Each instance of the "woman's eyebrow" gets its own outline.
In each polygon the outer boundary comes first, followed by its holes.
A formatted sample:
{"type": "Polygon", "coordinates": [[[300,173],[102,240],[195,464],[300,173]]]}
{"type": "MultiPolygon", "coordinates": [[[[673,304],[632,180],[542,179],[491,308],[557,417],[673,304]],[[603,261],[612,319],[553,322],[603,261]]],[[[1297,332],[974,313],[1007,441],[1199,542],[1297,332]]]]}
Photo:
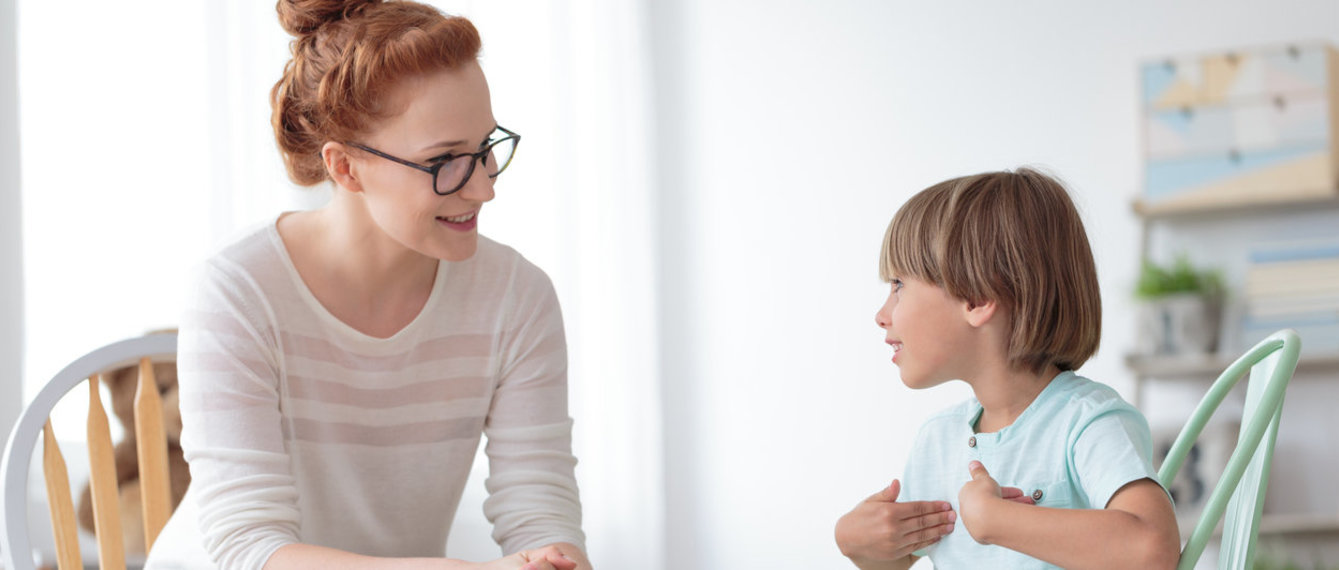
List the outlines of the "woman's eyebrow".
{"type": "MultiPolygon", "coordinates": [[[[447,149],[469,144],[470,141],[462,140],[453,140],[443,141],[426,146],[421,150],[425,152],[434,149],[447,149]]],[[[497,131],[497,127],[495,124],[494,128],[484,135],[478,146],[481,147],[489,141],[493,133],[497,131]]]]}
{"type": "Polygon", "coordinates": [[[469,144],[464,140],[451,140],[447,141],[443,141],[429,145],[423,148],[422,151],[427,151],[437,149],[444,149],[457,147],[462,145],[469,144]]]}

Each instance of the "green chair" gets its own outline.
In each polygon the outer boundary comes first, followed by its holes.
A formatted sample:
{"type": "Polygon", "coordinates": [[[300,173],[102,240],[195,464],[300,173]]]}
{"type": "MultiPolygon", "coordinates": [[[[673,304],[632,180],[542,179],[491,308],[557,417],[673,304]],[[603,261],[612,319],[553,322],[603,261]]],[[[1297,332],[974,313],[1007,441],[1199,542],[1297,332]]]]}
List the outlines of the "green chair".
{"type": "Polygon", "coordinates": [[[1297,366],[1301,342],[1295,331],[1286,329],[1274,333],[1253,347],[1229,366],[1214,382],[1178,436],[1159,470],[1158,477],[1165,484],[1169,484],[1183,465],[1192,446],[1216,409],[1236,384],[1250,371],[1238,442],[1197,523],[1183,549],[1177,569],[1194,568],[1225,511],[1219,568],[1243,569],[1253,567],[1256,541],[1285,390],[1297,366]]]}

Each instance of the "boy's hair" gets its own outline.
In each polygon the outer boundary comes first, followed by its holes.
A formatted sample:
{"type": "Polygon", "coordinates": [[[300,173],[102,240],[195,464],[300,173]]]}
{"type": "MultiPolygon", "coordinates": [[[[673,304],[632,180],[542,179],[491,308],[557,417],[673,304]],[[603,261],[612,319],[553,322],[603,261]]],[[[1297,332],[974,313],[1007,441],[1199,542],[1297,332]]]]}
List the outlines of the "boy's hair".
{"type": "Polygon", "coordinates": [[[880,275],[885,282],[897,277],[912,277],[935,284],[954,297],[971,302],[995,301],[1010,319],[1007,355],[1011,365],[1039,373],[1048,363],[1070,371],[1082,365],[1098,349],[1101,327],[1101,303],[1095,265],[1081,218],[1062,183],[1028,167],[1015,171],[991,172],[947,180],[919,192],[898,210],[886,232],[881,254],[880,275]]]}

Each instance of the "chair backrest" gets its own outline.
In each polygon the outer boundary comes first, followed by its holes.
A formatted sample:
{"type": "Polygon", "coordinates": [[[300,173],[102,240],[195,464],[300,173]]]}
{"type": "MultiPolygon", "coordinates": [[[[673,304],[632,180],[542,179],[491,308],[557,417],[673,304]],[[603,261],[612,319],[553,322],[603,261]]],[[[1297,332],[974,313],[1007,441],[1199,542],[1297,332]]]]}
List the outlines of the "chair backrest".
{"type": "Polygon", "coordinates": [[[104,372],[139,363],[140,377],[135,399],[135,421],[147,552],[171,513],[166,440],[157,385],[150,359],[175,359],[177,343],[176,333],[157,333],[113,343],[80,357],[56,374],[22,412],[8,439],[0,469],[3,480],[3,494],[0,499],[3,522],[0,543],[5,568],[12,570],[35,570],[29,533],[27,495],[30,464],[40,431],[43,444],[43,469],[60,570],[82,568],[73,503],[65,466],[47,416],[63,396],[87,378],[89,385],[88,443],[91,492],[100,563],[102,569],[125,569],[123,538],[120,525],[117,483],[108,420],[99,397],[98,378],[104,372]]]}
{"type": "Polygon", "coordinates": [[[1246,398],[1237,444],[1212,492],[1196,525],[1182,550],[1177,569],[1189,569],[1195,566],[1218,523],[1225,515],[1219,568],[1252,568],[1259,522],[1286,388],[1294,373],[1299,357],[1301,342],[1295,330],[1282,330],[1269,336],[1241,356],[1220,375],[1203,398],[1173,444],[1158,473],[1159,479],[1169,485],[1184,463],[1191,448],[1214,412],[1236,384],[1249,372],[1246,398]]]}

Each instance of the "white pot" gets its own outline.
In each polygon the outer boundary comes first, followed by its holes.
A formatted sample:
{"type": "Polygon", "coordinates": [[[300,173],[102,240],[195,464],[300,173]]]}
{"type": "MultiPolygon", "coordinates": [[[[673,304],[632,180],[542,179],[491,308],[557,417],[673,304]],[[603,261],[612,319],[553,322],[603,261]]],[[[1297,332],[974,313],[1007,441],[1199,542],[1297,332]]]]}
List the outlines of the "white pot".
{"type": "Polygon", "coordinates": [[[1191,293],[1178,293],[1140,302],[1138,319],[1138,351],[1144,354],[1174,355],[1179,354],[1199,354],[1211,352],[1216,349],[1219,329],[1219,308],[1217,303],[1211,302],[1203,296],[1191,293]]]}

